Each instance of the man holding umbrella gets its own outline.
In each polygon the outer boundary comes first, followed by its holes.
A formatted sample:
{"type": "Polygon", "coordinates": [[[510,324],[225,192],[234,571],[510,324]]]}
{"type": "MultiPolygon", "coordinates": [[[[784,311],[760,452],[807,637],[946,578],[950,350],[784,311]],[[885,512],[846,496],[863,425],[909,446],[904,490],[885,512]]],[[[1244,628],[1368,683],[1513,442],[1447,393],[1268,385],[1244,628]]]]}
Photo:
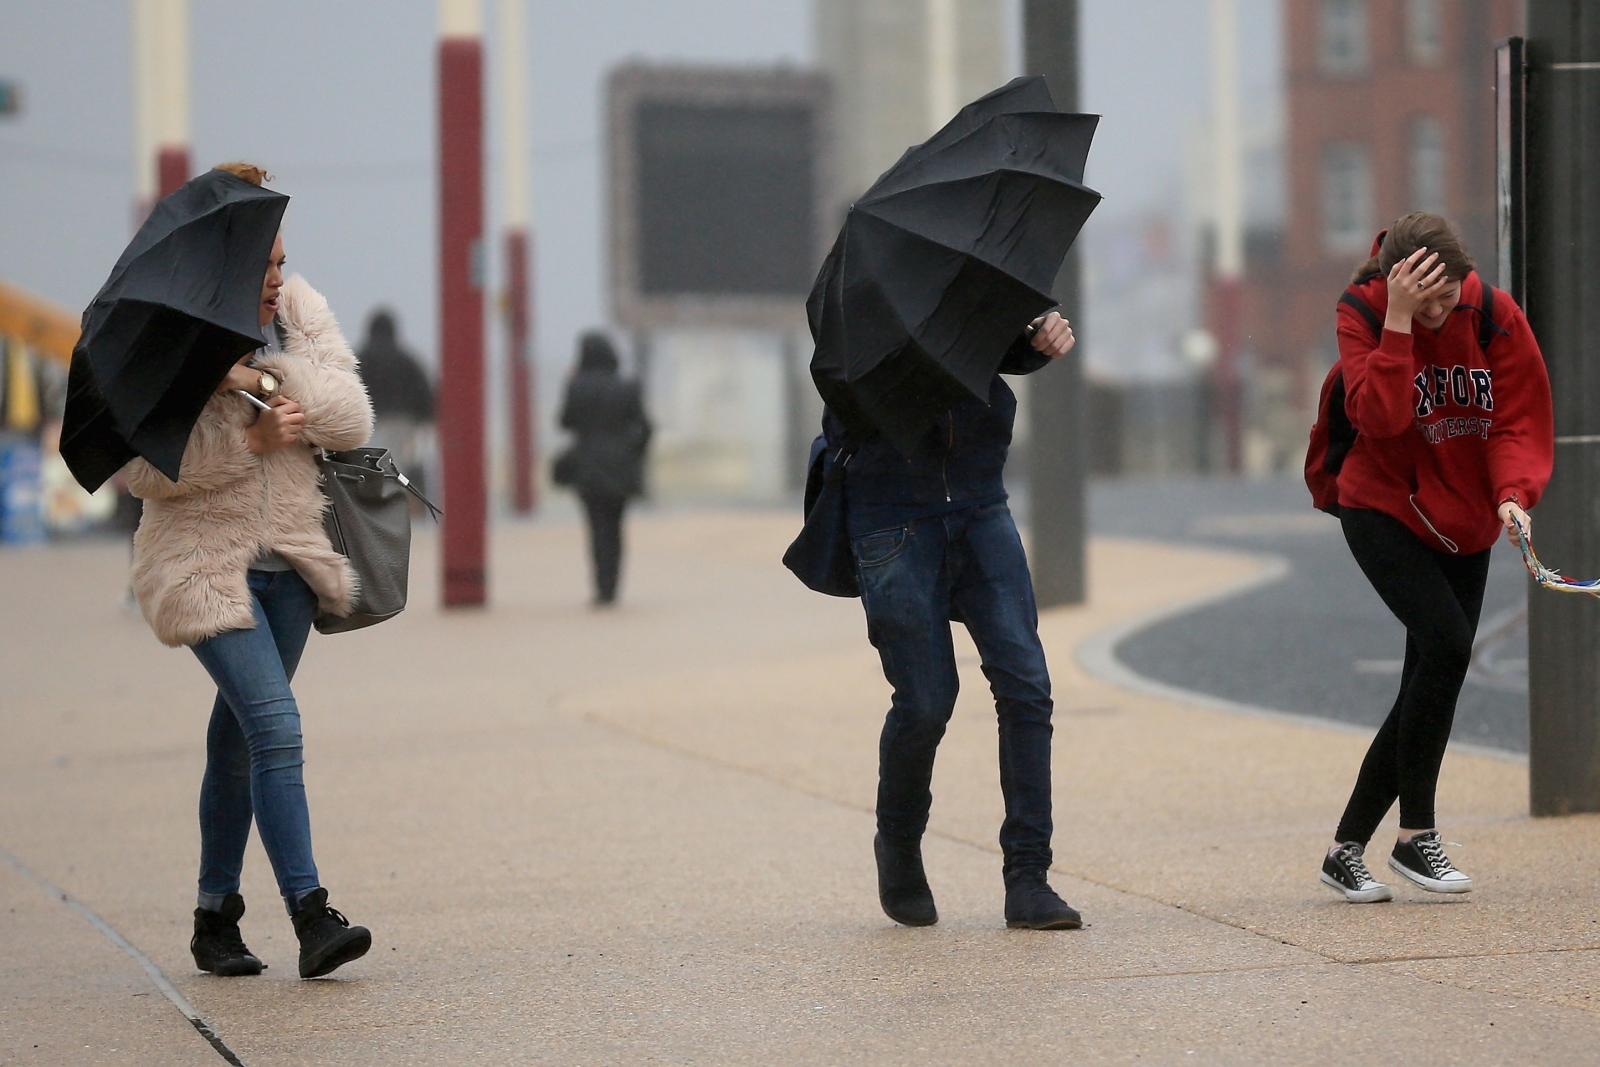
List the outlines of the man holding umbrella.
{"type": "Polygon", "coordinates": [[[1100,197],[1080,184],[1096,117],[1059,113],[1041,78],[1021,78],[968,106],[931,140],[908,151],[853,207],[807,303],[817,347],[811,373],[827,405],[808,490],[807,528],[785,560],[813,589],[862,598],[869,633],[895,694],[881,736],[875,848],[882,907],[902,925],[932,925],[938,915],[922,864],[920,842],[930,814],[933,761],[957,698],[958,676],[949,622],[965,623],[980,653],[998,712],[1000,773],[1006,813],[1001,829],[1008,927],[1077,929],[1082,917],[1051,889],[1051,690],[1027,561],[1009,509],[1002,477],[1017,403],[1000,373],[1029,374],[1070,351],[1075,340],[1069,323],[1053,311],[1049,289],[1068,248],[1100,197]]]}

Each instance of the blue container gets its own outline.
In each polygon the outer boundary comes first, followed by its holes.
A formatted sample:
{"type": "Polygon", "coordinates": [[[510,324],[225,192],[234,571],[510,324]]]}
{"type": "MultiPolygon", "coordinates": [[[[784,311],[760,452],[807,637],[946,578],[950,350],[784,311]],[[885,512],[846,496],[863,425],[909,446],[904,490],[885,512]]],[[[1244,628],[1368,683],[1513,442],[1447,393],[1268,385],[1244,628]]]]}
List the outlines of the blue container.
{"type": "Polygon", "coordinates": [[[0,437],[0,544],[26,544],[44,541],[46,534],[42,511],[41,482],[41,455],[39,445],[29,437],[0,437]]]}

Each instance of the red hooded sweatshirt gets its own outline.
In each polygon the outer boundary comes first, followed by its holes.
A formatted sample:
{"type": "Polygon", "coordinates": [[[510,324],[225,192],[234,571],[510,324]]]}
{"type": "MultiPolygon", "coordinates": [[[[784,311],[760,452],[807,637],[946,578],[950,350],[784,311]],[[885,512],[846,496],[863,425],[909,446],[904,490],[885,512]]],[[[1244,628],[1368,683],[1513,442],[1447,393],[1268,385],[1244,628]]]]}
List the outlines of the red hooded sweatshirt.
{"type": "MultiPolygon", "coordinates": [[[[1477,343],[1484,285],[1475,271],[1462,284],[1460,302],[1437,332],[1414,322],[1411,334],[1384,329],[1375,347],[1371,326],[1355,308],[1339,304],[1337,330],[1347,415],[1359,434],[1338,475],[1339,505],[1381,511],[1403,522],[1430,548],[1471,555],[1491,547],[1499,535],[1498,504],[1510,499],[1526,509],[1534,507],[1551,475],[1554,449],[1552,399],[1542,355],[1522,310],[1501,290],[1494,295],[1496,330],[1486,352],[1477,343]]],[[[1387,279],[1379,275],[1356,291],[1383,319],[1387,309],[1387,279]]]]}

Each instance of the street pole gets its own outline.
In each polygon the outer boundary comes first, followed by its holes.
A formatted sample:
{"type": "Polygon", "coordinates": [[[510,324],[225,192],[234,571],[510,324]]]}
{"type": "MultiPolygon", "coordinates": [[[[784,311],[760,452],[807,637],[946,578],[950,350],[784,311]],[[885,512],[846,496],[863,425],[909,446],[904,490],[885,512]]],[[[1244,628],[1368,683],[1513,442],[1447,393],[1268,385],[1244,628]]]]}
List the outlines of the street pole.
{"type": "Polygon", "coordinates": [[[535,383],[530,354],[532,319],[532,237],[528,187],[527,108],[524,0],[499,0],[502,172],[504,243],[507,272],[504,313],[507,332],[507,363],[512,466],[512,506],[516,514],[531,515],[536,505],[537,468],[535,383]]]}
{"type": "Polygon", "coordinates": [[[928,130],[930,135],[944,126],[960,108],[959,51],[957,0],[925,0],[924,22],[926,33],[926,95],[928,110],[928,130]]]}
{"type": "Polygon", "coordinates": [[[439,0],[440,40],[438,45],[440,376],[438,427],[442,458],[445,504],[443,524],[443,604],[448,607],[484,605],[486,598],[486,529],[484,324],[483,71],[481,4],[478,0],[439,0]]]}
{"type": "Polygon", "coordinates": [[[136,221],[141,222],[155,202],[181,187],[190,177],[189,134],[189,99],[188,0],[135,0],[132,10],[135,139],[133,155],[136,221]]]}
{"type": "MultiPolygon", "coordinates": [[[[1527,11],[1526,216],[1526,312],[1545,357],[1555,404],[1556,457],[1554,475],[1536,511],[1535,531],[1541,556],[1575,575],[1600,573],[1600,375],[1595,353],[1600,352],[1600,11],[1591,0],[1530,0],[1527,11]]],[[[1600,811],[1600,604],[1588,597],[1556,595],[1532,586],[1529,598],[1530,804],[1534,816],[1600,811]]]]}
{"type": "Polygon", "coordinates": [[[1209,21],[1211,80],[1213,206],[1215,255],[1208,286],[1210,330],[1217,343],[1213,390],[1223,437],[1225,468],[1232,475],[1242,470],[1243,421],[1240,362],[1243,339],[1243,289],[1244,265],[1243,189],[1237,44],[1237,0],[1211,0],[1209,21]]]}
{"type": "MultiPolygon", "coordinates": [[[[1082,332],[1079,258],[1076,249],[1069,252],[1053,286],[1061,314],[1071,322],[1080,340],[1070,353],[1031,376],[1029,395],[1031,434],[1029,473],[1031,492],[1031,567],[1037,603],[1041,608],[1081,603],[1086,599],[1086,519],[1085,478],[1087,459],[1082,400],[1082,332]]],[[[1068,113],[1079,110],[1078,6],[1076,0],[1025,0],[1023,15],[1026,72],[1044,76],[1058,109],[1068,113]]]]}

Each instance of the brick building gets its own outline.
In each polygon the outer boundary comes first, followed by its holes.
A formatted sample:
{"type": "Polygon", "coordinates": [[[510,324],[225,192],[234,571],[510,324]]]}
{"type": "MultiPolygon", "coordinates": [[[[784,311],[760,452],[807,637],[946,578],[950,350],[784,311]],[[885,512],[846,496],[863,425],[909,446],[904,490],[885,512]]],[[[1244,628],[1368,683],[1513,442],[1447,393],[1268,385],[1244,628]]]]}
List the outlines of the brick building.
{"type": "Polygon", "coordinates": [[[1335,359],[1334,306],[1354,267],[1367,257],[1374,234],[1412,209],[1438,212],[1456,221],[1488,281],[1495,281],[1493,41],[1522,30],[1523,0],[1285,0],[1286,168],[1288,211],[1277,269],[1253,271],[1252,330],[1261,359],[1293,372],[1306,427],[1323,372],[1335,359]]]}

